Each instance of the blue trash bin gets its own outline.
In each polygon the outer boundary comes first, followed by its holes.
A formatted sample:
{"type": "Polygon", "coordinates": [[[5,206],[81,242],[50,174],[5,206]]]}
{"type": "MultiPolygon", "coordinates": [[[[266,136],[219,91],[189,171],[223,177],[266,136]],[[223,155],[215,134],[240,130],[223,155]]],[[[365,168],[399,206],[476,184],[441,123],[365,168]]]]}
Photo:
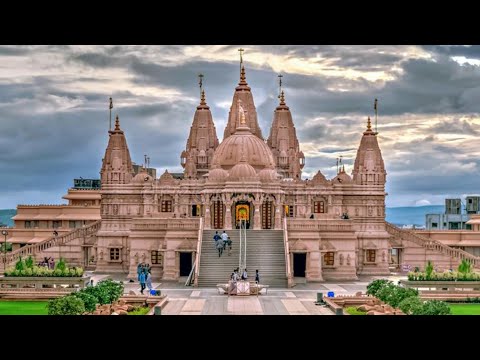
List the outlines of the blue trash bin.
{"type": "Polygon", "coordinates": [[[150,295],[154,296],[157,295],[157,291],[152,289],[151,291],[150,289],[150,295]]]}
{"type": "Polygon", "coordinates": [[[331,291],[327,293],[327,296],[330,297],[334,297],[334,293],[335,292],[331,291]]]}

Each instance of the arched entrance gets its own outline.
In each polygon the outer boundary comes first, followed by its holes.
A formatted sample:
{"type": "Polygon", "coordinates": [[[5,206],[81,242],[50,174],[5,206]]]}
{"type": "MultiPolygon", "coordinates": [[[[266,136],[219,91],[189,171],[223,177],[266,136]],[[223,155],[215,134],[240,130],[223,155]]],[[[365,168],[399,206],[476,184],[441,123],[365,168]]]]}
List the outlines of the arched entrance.
{"type": "Polygon", "coordinates": [[[252,224],[252,221],[251,216],[252,218],[251,204],[247,201],[239,201],[235,203],[235,226],[238,230],[241,219],[246,221],[246,227],[247,229],[251,228],[252,224]]]}

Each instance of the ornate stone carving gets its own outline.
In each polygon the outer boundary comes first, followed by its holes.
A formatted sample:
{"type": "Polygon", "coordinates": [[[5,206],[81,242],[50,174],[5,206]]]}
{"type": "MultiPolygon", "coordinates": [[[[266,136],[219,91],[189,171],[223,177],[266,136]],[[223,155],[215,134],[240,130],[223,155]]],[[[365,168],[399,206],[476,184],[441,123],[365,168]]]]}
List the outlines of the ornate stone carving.
{"type": "Polygon", "coordinates": [[[341,253],[340,252],[339,258],[339,262],[341,266],[343,265],[344,261],[344,255],[341,253]]]}
{"type": "Polygon", "coordinates": [[[348,254],[346,259],[346,263],[349,267],[351,263],[351,259],[350,254],[348,254]]]}

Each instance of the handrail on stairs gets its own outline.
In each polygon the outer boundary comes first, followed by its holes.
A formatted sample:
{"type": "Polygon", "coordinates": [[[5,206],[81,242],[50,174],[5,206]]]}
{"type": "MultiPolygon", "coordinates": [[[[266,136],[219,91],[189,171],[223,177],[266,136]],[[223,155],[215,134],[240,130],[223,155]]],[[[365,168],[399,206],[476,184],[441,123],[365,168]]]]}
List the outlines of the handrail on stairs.
{"type": "Polygon", "coordinates": [[[43,251],[55,246],[59,246],[77,238],[82,236],[86,236],[96,232],[101,224],[101,220],[98,220],[93,223],[87,225],[83,227],[75,229],[67,233],[60,236],[52,236],[42,241],[35,244],[27,245],[21,248],[9,253],[6,257],[6,262],[7,266],[21,257],[25,257],[30,255],[35,256],[36,253],[43,251]]]}
{"type": "Polygon", "coordinates": [[[467,259],[471,262],[474,267],[480,265],[480,258],[460,249],[456,249],[444,244],[439,241],[425,237],[414,232],[408,229],[402,229],[388,222],[385,222],[387,230],[391,235],[407,235],[407,238],[405,240],[413,242],[427,249],[436,250],[444,254],[461,260],[463,259],[467,259]]]}
{"type": "MultiPolygon", "coordinates": [[[[200,269],[200,261],[202,245],[203,237],[204,222],[204,218],[200,217],[199,229],[197,247],[197,251],[194,266],[192,270],[193,272],[194,270],[194,286],[198,286],[198,281],[200,269]]],[[[190,281],[191,283],[191,278],[190,281]]]]}
{"type": "Polygon", "coordinates": [[[293,277],[291,272],[290,255],[288,239],[287,223],[287,219],[288,218],[284,217],[283,226],[283,233],[285,253],[286,268],[287,284],[288,287],[292,287],[294,285],[293,281],[293,277]]]}

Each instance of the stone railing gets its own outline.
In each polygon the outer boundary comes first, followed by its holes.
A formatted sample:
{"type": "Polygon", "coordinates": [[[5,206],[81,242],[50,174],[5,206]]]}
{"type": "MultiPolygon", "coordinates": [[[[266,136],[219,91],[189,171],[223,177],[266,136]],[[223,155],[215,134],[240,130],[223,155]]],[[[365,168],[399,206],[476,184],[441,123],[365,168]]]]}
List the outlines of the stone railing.
{"type": "Polygon", "coordinates": [[[66,234],[57,236],[53,236],[35,244],[25,246],[6,255],[6,262],[7,266],[11,265],[15,262],[19,260],[20,256],[24,258],[30,256],[34,258],[36,254],[55,246],[63,245],[72,241],[78,238],[93,235],[91,234],[96,234],[100,227],[101,220],[97,221],[81,228],[78,228],[66,234]]]}
{"type": "Polygon", "coordinates": [[[162,219],[142,219],[141,222],[136,223],[134,219],[132,226],[132,231],[135,230],[199,230],[199,218],[189,219],[160,218],[162,219]]]}
{"type": "Polygon", "coordinates": [[[194,286],[198,286],[198,281],[200,269],[200,261],[202,245],[203,237],[204,219],[200,217],[199,229],[197,247],[197,252],[195,260],[195,265],[194,286]]]}
{"type": "Polygon", "coordinates": [[[288,287],[292,287],[294,286],[293,279],[293,275],[291,270],[290,255],[288,237],[287,222],[287,218],[284,218],[283,227],[284,242],[285,256],[286,267],[287,285],[288,287]]]}
{"type": "Polygon", "coordinates": [[[386,229],[389,234],[395,237],[408,241],[410,241],[428,250],[436,251],[442,254],[458,260],[460,261],[465,259],[471,262],[472,266],[476,267],[480,267],[480,258],[462,250],[453,248],[438,241],[420,235],[409,229],[402,229],[390,223],[386,222],[386,229]]]}
{"type": "Polygon", "coordinates": [[[36,290],[44,291],[48,290],[53,291],[56,289],[66,289],[68,288],[73,289],[84,288],[90,281],[90,276],[74,277],[28,277],[20,276],[22,277],[9,276],[7,277],[0,277],[0,290],[12,289],[24,291],[30,290],[31,291],[38,291],[36,290]]]}
{"type": "Polygon", "coordinates": [[[322,231],[341,232],[345,232],[354,231],[353,222],[350,220],[323,219],[289,219],[285,218],[287,223],[288,229],[289,231],[293,230],[300,231],[322,231]]]}

